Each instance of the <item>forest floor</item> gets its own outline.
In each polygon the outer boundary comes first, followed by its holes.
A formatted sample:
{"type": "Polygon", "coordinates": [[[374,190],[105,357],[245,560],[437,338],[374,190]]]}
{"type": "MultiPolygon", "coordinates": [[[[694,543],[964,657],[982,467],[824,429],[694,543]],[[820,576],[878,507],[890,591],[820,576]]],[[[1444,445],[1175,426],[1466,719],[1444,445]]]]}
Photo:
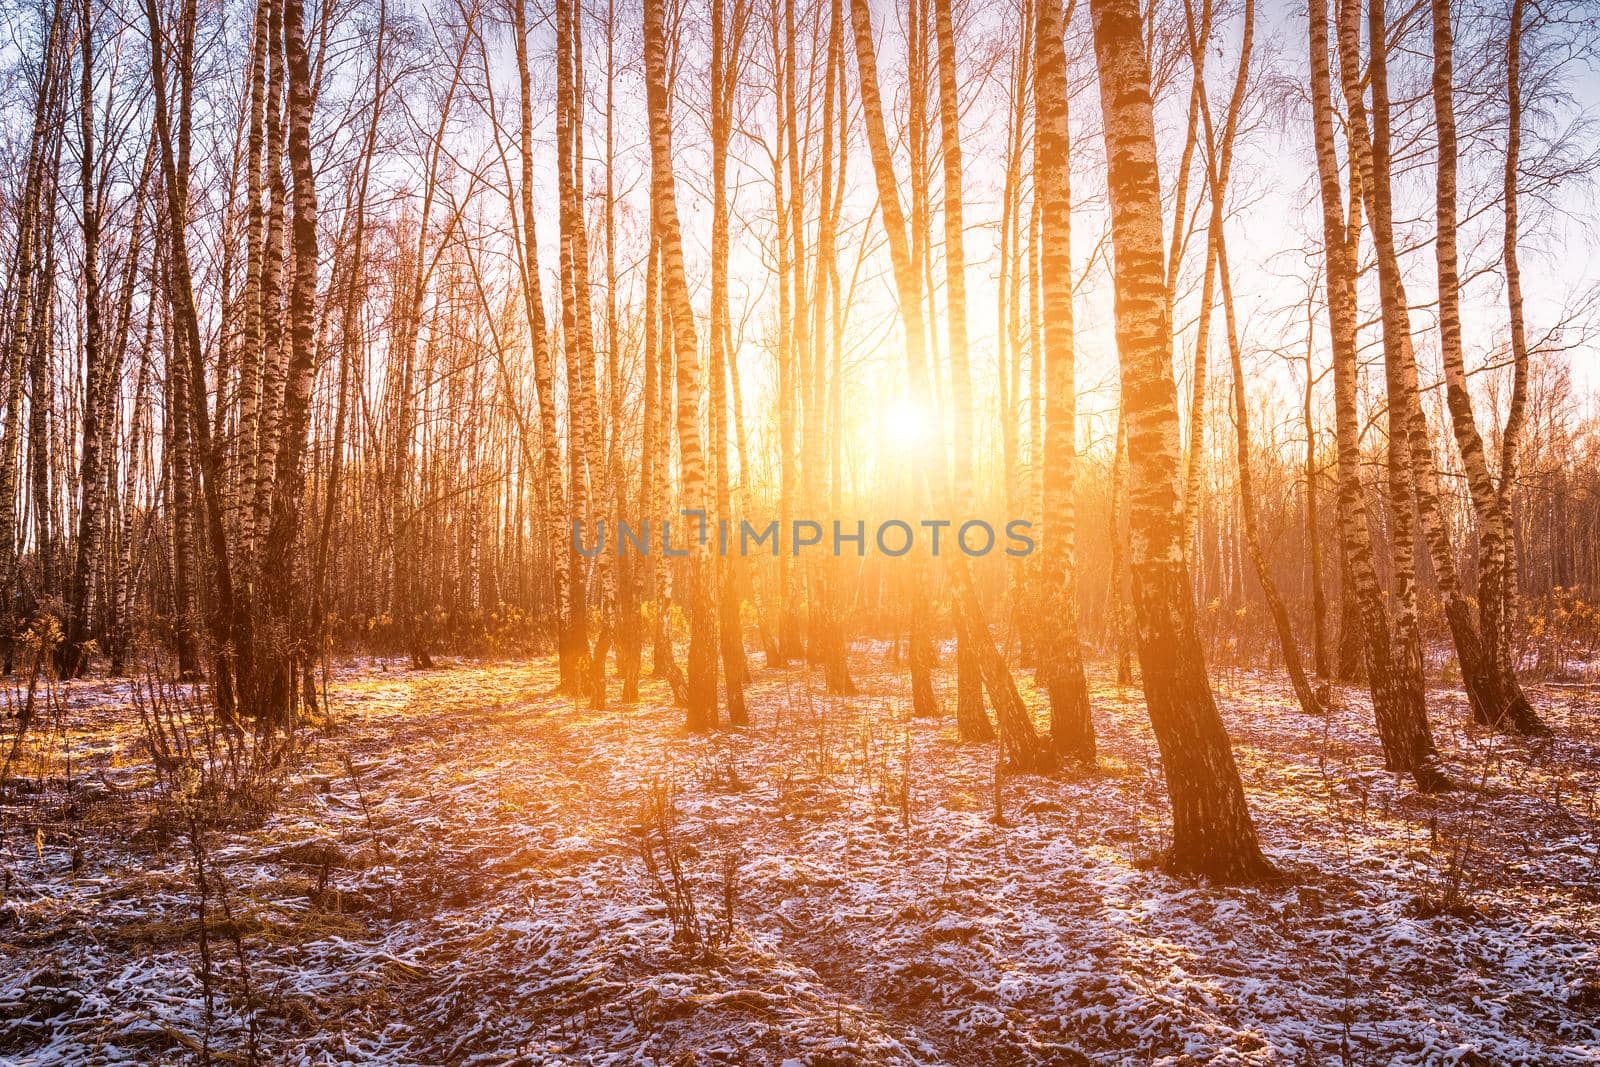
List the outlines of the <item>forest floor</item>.
{"type": "Polygon", "coordinates": [[[59,707],[0,791],[0,1062],[20,1065],[130,1062],[807,1064],[1340,1063],[1600,1063],[1600,694],[1574,687],[1533,689],[1555,737],[1537,741],[1472,731],[1459,692],[1434,691],[1438,742],[1469,789],[1428,797],[1382,769],[1364,693],[1346,688],[1329,719],[1305,717],[1275,674],[1219,671],[1214,679],[1264,845],[1283,879],[1240,889],[1184,882],[1154,868],[1169,816],[1141,695],[1091,670],[1102,757],[1097,770],[1003,779],[1004,824],[996,824],[993,746],[961,746],[952,719],[910,719],[904,676],[858,646],[859,698],[834,699],[802,670],[756,670],[749,728],[690,737],[662,682],[646,681],[643,704],[593,711],[552,694],[553,663],[461,663],[417,673],[366,660],[334,672],[332,733],[316,732],[270,817],[192,838],[163,816],[130,685],[98,680],[61,685],[59,707]],[[196,857],[206,878],[203,961],[196,857]]]}

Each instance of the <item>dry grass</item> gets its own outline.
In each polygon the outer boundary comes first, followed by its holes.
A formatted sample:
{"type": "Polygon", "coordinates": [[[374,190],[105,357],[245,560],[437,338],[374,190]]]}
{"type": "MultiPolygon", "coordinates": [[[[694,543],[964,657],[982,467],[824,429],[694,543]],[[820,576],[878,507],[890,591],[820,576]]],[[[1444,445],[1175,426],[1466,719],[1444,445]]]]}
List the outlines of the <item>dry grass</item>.
{"type": "Polygon", "coordinates": [[[181,844],[149,831],[149,772],[130,756],[128,709],[105,685],[66,687],[76,780],[96,789],[35,848],[34,796],[3,797],[9,875],[0,941],[14,974],[0,981],[0,1056],[101,1063],[118,1047],[140,1058],[203,1059],[190,1045],[242,1056],[256,1027],[261,1060],[393,1062],[689,1060],[1011,1064],[1164,1059],[1427,1062],[1442,1047],[1482,1061],[1585,1062],[1600,981],[1600,869],[1595,798],[1600,710],[1581,693],[1540,694],[1558,737],[1542,743],[1475,733],[1455,693],[1434,696],[1444,749],[1479,789],[1425,798],[1382,771],[1359,692],[1326,722],[1306,720],[1275,678],[1242,673],[1222,699],[1265,846],[1290,877],[1275,886],[1218,889],[1173,881],[1150,865],[1167,837],[1164,788],[1139,696],[1092,676],[1104,761],[1094,770],[1004,779],[1005,827],[993,825],[992,750],[959,745],[952,720],[911,720],[899,675],[862,661],[860,699],[832,700],[801,672],[757,672],[749,730],[689,737],[660,683],[646,682],[644,704],[596,712],[550,694],[550,664],[463,664],[426,674],[350,667],[335,680],[337,738],[315,738],[269,819],[216,831],[209,861],[227,884],[233,908],[206,921],[212,943],[245,946],[252,993],[227,951],[216,965],[219,1009],[207,1028],[194,975],[198,921],[181,844]]]}

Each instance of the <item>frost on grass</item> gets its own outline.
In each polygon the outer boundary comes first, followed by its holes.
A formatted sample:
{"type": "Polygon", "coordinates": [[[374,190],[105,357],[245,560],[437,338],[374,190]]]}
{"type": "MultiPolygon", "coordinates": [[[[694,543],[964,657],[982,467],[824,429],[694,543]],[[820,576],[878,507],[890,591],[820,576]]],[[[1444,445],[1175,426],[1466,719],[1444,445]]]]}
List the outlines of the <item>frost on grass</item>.
{"type": "Polygon", "coordinates": [[[152,778],[123,686],[103,682],[66,685],[63,716],[2,794],[5,870],[0,918],[0,1062],[21,1064],[236,1061],[283,1063],[955,1063],[1198,1062],[1593,1063],[1600,1059],[1600,868],[1595,801],[1600,708],[1580,691],[1540,694],[1557,737],[1541,742],[1472,732],[1459,694],[1434,694],[1442,742],[1470,790],[1428,798],[1382,769],[1362,694],[1346,690],[1329,720],[1307,720],[1277,679],[1243,673],[1217,681],[1258,826],[1284,880],[1241,889],[1178,882],[1157,869],[1167,814],[1156,754],[1137,694],[1094,676],[1103,758],[1097,770],[1003,779],[996,824],[993,750],[958,745],[952,720],[910,719],[901,676],[861,669],[862,697],[831,699],[800,672],[762,672],[750,691],[752,728],[691,738],[661,683],[646,683],[644,704],[596,712],[553,695],[549,664],[462,664],[432,673],[395,672],[364,662],[334,678],[335,733],[315,737],[278,810],[261,826],[217,830],[210,841],[209,984],[201,959],[191,856],[151,813],[152,778]]]}

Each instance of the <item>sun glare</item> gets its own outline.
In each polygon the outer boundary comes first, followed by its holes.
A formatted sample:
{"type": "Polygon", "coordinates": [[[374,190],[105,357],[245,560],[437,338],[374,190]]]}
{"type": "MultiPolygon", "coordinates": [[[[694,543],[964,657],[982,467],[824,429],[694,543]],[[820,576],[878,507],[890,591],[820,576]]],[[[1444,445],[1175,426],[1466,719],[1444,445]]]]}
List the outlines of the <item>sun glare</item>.
{"type": "Polygon", "coordinates": [[[928,411],[909,397],[903,396],[893,401],[882,413],[882,431],[886,445],[919,445],[925,443],[932,434],[932,417],[928,411]]]}

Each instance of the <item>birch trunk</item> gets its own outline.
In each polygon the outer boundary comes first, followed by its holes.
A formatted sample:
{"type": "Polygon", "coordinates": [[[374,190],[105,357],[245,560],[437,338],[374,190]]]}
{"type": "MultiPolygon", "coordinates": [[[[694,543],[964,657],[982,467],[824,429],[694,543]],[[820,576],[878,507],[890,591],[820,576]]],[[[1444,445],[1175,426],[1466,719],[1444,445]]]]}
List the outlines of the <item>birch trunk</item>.
{"type": "Polygon", "coordinates": [[[1044,634],[1040,651],[1041,673],[1050,698],[1052,737],[1057,752],[1065,758],[1092,763],[1097,750],[1079,638],[1076,544],[1076,398],[1071,223],[1069,92],[1060,0],[1039,0],[1035,47],[1035,193],[1041,208],[1041,270],[1044,356],[1047,400],[1044,463],[1044,556],[1042,564],[1044,634]]]}
{"type": "MultiPolygon", "coordinates": [[[[1529,360],[1518,253],[1519,228],[1518,195],[1522,117],[1521,80],[1525,0],[1512,0],[1506,46],[1507,78],[1508,136],[1503,178],[1504,221],[1503,252],[1511,346],[1514,367],[1512,391],[1502,436],[1498,493],[1500,509],[1507,522],[1509,535],[1513,532],[1510,492],[1517,479],[1528,397],[1529,360]]],[[[1500,572],[1503,578],[1499,591],[1503,602],[1497,610],[1503,630],[1493,643],[1494,651],[1504,658],[1505,669],[1511,669],[1511,645],[1516,601],[1517,575],[1514,536],[1507,536],[1501,544],[1500,572]]]]}
{"type": "MultiPolygon", "coordinates": [[[[1441,513],[1430,434],[1420,400],[1407,297],[1396,246],[1393,221],[1387,47],[1373,47],[1369,75],[1373,99],[1370,143],[1361,143],[1364,124],[1354,124],[1357,157],[1368,161],[1362,181],[1377,255],[1390,412],[1390,468],[1408,482],[1407,504],[1415,502],[1460,664],[1463,684],[1477,718],[1491,724],[1501,719],[1507,698],[1490,662],[1456,574],[1453,547],[1441,513]]],[[[1412,614],[1407,635],[1409,669],[1422,677],[1420,637],[1415,631],[1415,584],[1399,591],[1409,596],[1412,614]]],[[[1369,33],[1374,42],[1386,43],[1389,39],[1383,0],[1370,0],[1368,7],[1369,33]]]]}
{"type": "MultiPolygon", "coordinates": [[[[651,153],[651,200],[653,225],[661,240],[664,290],[670,315],[677,394],[676,413],[682,510],[705,513],[707,502],[706,471],[699,424],[700,368],[696,331],[686,276],[673,170],[671,101],[669,88],[664,0],[644,0],[644,50],[651,153]]],[[[686,678],[687,727],[695,732],[717,726],[716,650],[716,619],[708,582],[710,566],[706,545],[697,539],[691,544],[687,570],[690,641],[686,678]]]]}
{"type": "Polygon", "coordinates": [[[514,0],[512,6],[514,49],[518,73],[520,117],[520,189],[521,227],[519,247],[523,300],[538,403],[540,472],[546,495],[545,513],[541,518],[544,538],[551,562],[558,668],[564,686],[571,686],[577,677],[566,605],[571,577],[571,552],[563,518],[565,513],[554,377],[540,274],[534,204],[532,91],[527,45],[526,0],[514,0]]]}
{"type": "Polygon", "coordinates": [[[1091,0],[1103,113],[1115,265],[1116,327],[1128,437],[1131,556],[1137,641],[1145,694],[1164,767],[1175,829],[1167,864],[1173,871],[1235,881],[1263,876],[1272,870],[1260,850],[1231,746],[1210,689],[1194,615],[1189,570],[1183,554],[1183,523],[1179,478],[1181,462],[1176,385],[1172,375],[1171,338],[1161,236],[1162,216],[1149,71],[1137,0],[1091,0]]]}
{"type": "MultiPolygon", "coordinates": [[[[556,38],[556,130],[560,234],[559,243],[562,330],[568,422],[567,465],[571,530],[592,520],[594,485],[599,473],[590,466],[595,413],[587,398],[592,398],[593,379],[590,363],[592,328],[588,322],[587,271],[580,278],[582,211],[576,184],[578,115],[581,111],[573,73],[574,0],[559,0],[555,8],[556,38]]],[[[568,555],[569,573],[567,626],[571,675],[563,680],[565,690],[594,695],[596,680],[588,633],[588,581],[583,560],[570,537],[561,550],[568,555]]]]}
{"type": "MultiPolygon", "coordinates": [[[[1440,346],[1452,431],[1462,462],[1477,523],[1479,547],[1479,633],[1483,641],[1487,670],[1494,672],[1499,703],[1482,709],[1491,724],[1531,734],[1549,733],[1521,690],[1506,650],[1505,601],[1508,528],[1505,510],[1487,460],[1483,440],[1478,430],[1468,387],[1463,350],[1457,246],[1457,139],[1453,97],[1453,33],[1449,0],[1431,0],[1434,65],[1431,85],[1438,136],[1435,255],[1438,281],[1440,346]]],[[[1514,335],[1520,323],[1513,323],[1514,335]]]]}
{"type": "Polygon", "coordinates": [[[89,632],[90,587],[104,531],[107,485],[103,471],[107,446],[106,432],[111,416],[105,409],[110,398],[107,383],[121,368],[109,366],[102,336],[99,260],[99,224],[94,145],[94,31],[92,0],[81,0],[80,90],[80,182],[83,241],[82,264],[84,320],[83,338],[85,382],[80,461],[80,500],[75,555],[67,600],[68,619],[58,664],[62,677],[78,677],[84,666],[84,644],[89,632]]]}
{"type": "MultiPolygon", "coordinates": [[[[1361,461],[1357,400],[1355,273],[1350,236],[1342,201],[1334,139],[1334,116],[1329,58],[1327,0],[1312,0],[1308,15],[1313,120],[1323,218],[1327,294],[1335,385],[1335,409],[1338,450],[1339,519],[1346,579],[1359,610],[1364,659],[1378,729],[1388,769],[1410,773],[1423,791],[1450,788],[1434,750],[1420,678],[1396,660],[1388,613],[1374,568],[1365,501],[1359,475],[1361,461]]],[[[1360,167],[1352,166],[1352,182],[1360,181],[1360,167]]]]}
{"type": "Polygon", "coordinates": [[[297,676],[308,669],[310,657],[297,589],[305,576],[298,574],[296,546],[304,485],[304,457],[310,422],[312,389],[316,378],[316,295],[319,254],[317,231],[318,206],[311,152],[313,91],[301,0],[282,0],[288,78],[288,158],[293,181],[291,230],[293,270],[288,295],[289,350],[278,451],[275,457],[271,521],[266,538],[263,575],[268,579],[269,640],[275,644],[275,676],[259,679],[270,702],[257,711],[274,716],[285,725],[294,722],[297,676]]]}
{"type": "MultiPolygon", "coordinates": [[[[732,128],[733,103],[741,66],[741,51],[746,12],[741,0],[735,0],[731,26],[725,16],[726,0],[711,0],[711,127],[713,216],[712,223],[710,336],[710,386],[711,460],[715,473],[715,514],[718,521],[733,522],[727,433],[728,289],[729,215],[727,196],[727,157],[732,128]]],[[[745,669],[735,557],[724,554],[718,558],[718,628],[729,723],[744,726],[748,720],[743,690],[745,669]]]]}

